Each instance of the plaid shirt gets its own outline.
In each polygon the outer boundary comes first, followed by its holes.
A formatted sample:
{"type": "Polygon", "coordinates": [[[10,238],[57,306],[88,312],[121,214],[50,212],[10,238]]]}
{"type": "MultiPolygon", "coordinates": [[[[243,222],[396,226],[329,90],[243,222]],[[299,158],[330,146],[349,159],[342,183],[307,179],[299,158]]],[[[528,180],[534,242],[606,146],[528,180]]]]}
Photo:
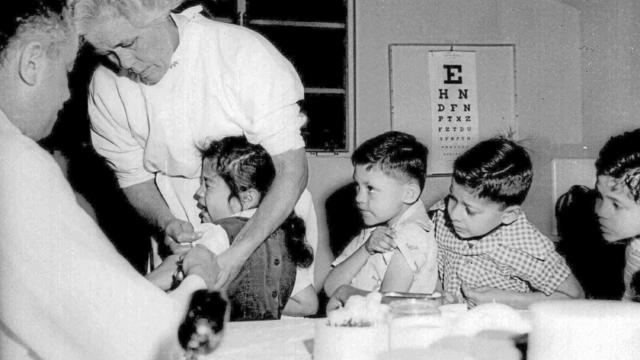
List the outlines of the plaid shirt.
{"type": "Polygon", "coordinates": [[[446,214],[445,199],[434,205],[430,210],[435,227],[435,235],[438,246],[438,271],[444,290],[462,299],[461,284],[473,288],[485,286],[511,291],[525,293],[539,290],[547,295],[552,294],[556,289],[571,273],[563,257],[556,252],[554,243],[535,228],[522,212],[513,223],[502,226],[479,240],[465,240],[457,237],[446,214]]]}

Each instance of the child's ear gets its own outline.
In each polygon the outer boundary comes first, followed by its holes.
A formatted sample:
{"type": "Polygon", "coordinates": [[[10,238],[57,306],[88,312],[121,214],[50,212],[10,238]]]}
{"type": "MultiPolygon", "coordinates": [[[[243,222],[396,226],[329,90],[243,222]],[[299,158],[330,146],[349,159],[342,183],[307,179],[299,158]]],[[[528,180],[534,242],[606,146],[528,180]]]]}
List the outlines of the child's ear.
{"type": "Polygon", "coordinates": [[[421,190],[419,186],[416,182],[411,181],[406,184],[405,184],[404,188],[403,199],[402,198],[403,203],[408,204],[412,204],[416,202],[419,198],[421,193],[421,190]]]}
{"type": "Polygon", "coordinates": [[[503,210],[502,217],[502,223],[506,225],[513,223],[518,217],[522,211],[520,205],[510,205],[512,206],[508,206],[503,210]]]}
{"type": "Polygon", "coordinates": [[[44,75],[44,71],[49,61],[46,55],[43,45],[39,42],[35,41],[31,41],[25,45],[19,53],[19,61],[18,65],[19,75],[23,82],[31,86],[38,84],[44,75]]]}
{"type": "Polygon", "coordinates": [[[240,198],[243,209],[250,209],[258,206],[260,201],[260,194],[256,189],[252,188],[249,189],[244,191],[240,193],[240,198]]]}

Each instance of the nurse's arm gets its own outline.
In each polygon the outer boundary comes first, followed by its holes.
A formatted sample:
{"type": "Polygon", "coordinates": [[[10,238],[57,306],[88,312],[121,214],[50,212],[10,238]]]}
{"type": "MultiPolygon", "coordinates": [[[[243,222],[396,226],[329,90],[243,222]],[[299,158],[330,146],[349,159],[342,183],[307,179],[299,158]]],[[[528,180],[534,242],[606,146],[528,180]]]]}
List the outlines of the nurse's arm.
{"type": "Polygon", "coordinates": [[[152,179],[122,189],[128,200],[141,216],[147,220],[152,225],[162,231],[165,237],[164,242],[171,248],[174,253],[180,253],[187,250],[191,247],[187,245],[180,245],[180,243],[187,243],[198,239],[199,237],[194,231],[193,227],[190,223],[176,218],[171,212],[168,206],[159,191],[153,179],[152,179]]]}

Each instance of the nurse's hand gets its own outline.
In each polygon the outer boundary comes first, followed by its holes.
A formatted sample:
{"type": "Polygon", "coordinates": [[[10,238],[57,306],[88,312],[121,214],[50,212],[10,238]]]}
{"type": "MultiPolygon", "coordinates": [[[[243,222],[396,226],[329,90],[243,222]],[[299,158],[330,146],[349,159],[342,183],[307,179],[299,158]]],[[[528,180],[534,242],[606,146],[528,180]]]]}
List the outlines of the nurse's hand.
{"type": "Polygon", "coordinates": [[[191,243],[201,238],[202,234],[195,232],[193,227],[189,222],[178,219],[174,219],[167,223],[164,229],[164,242],[171,250],[173,254],[181,254],[186,252],[193,247],[191,243]]]}

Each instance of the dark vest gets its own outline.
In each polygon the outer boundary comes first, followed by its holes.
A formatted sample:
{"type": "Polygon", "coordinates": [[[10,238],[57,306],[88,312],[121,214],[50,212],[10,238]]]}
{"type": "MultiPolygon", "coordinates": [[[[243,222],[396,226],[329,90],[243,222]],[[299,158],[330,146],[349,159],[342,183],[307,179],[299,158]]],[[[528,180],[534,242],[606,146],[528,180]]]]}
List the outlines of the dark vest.
{"type": "MultiPolygon", "coordinates": [[[[236,279],[231,282],[227,290],[231,310],[230,317],[231,321],[264,320],[279,319],[293,289],[296,276],[296,267],[286,246],[285,239],[285,233],[280,227],[266,239],[252,254],[245,263],[236,279]]],[[[219,220],[215,223],[221,226],[227,233],[231,244],[249,219],[235,216],[219,220]]]]}

